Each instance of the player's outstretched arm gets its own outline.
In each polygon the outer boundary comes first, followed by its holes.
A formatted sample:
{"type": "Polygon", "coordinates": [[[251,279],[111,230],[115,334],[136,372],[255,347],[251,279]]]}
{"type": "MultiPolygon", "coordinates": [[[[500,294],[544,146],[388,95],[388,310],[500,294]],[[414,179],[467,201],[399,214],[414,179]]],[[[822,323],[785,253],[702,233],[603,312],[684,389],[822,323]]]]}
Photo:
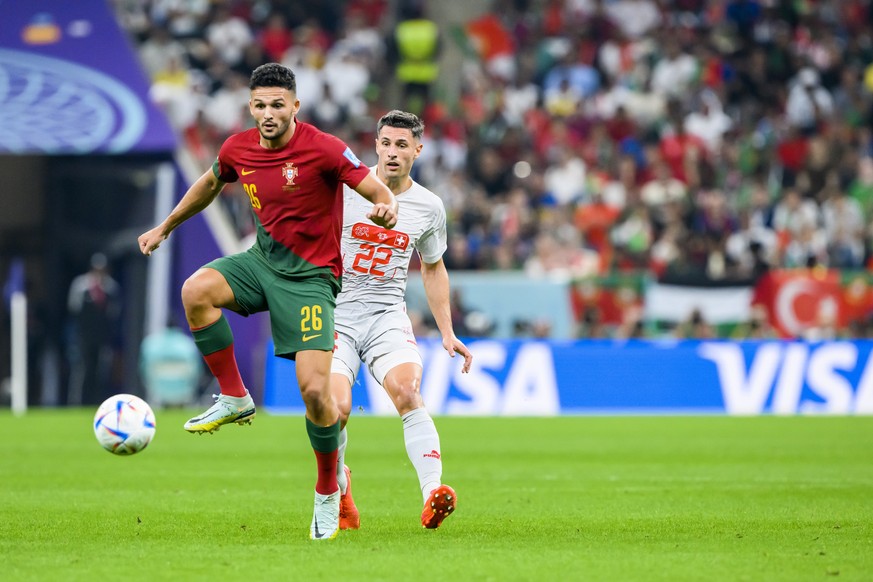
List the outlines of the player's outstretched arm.
{"type": "Polygon", "coordinates": [[[393,228],[397,221],[398,209],[398,205],[395,196],[387,186],[371,171],[367,177],[365,177],[355,189],[362,196],[375,205],[366,217],[379,226],[387,228],[393,228]]]}
{"type": "Polygon", "coordinates": [[[216,177],[210,168],[191,186],[180,201],[163,222],[138,237],[139,247],[142,253],[148,256],[159,247],[162,242],[167,239],[171,232],[189,218],[197,214],[208,206],[224,188],[225,184],[216,177]]]}
{"type": "Polygon", "coordinates": [[[473,357],[469,349],[454,334],[451,317],[449,276],[443,260],[441,259],[435,263],[426,263],[422,261],[421,272],[427,301],[441,334],[443,346],[452,358],[457,353],[464,357],[464,363],[462,369],[463,374],[469,372],[473,357]]]}

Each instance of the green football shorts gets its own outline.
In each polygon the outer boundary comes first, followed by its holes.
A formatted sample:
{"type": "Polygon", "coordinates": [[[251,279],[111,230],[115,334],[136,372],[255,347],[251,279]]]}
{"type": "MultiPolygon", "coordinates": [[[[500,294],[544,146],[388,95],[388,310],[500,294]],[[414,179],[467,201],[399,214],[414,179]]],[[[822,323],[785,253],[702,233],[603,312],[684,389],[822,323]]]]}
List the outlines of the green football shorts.
{"type": "Polygon", "coordinates": [[[220,272],[229,284],[244,316],[269,310],[275,355],[293,360],[297,352],[307,350],[333,351],[334,337],[336,296],[340,287],[331,275],[320,275],[299,279],[293,279],[280,275],[268,266],[265,261],[250,250],[240,253],[219,258],[203,266],[220,272]]]}

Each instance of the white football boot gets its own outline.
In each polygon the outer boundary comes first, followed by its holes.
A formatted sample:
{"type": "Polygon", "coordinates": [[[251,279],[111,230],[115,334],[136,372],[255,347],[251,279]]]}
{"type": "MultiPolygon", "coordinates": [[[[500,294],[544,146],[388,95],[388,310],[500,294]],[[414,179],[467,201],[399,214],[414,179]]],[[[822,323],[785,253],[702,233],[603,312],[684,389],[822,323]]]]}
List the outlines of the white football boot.
{"type": "Polygon", "coordinates": [[[250,424],[256,413],[254,402],[248,391],[244,397],[236,397],[224,395],[212,395],[216,403],[202,414],[187,421],[184,426],[184,430],[194,433],[211,433],[219,429],[221,425],[232,423],[242,424],[250,424]]]}
{"type": "Polygon", "coordinates": [[[311,525],[310,537],[314,540],[325,540],[334,539],[337,535],[339,531],[340,493],[338,489],[336,492],[326,495],[315,493],[314,513],[311,525]]]}

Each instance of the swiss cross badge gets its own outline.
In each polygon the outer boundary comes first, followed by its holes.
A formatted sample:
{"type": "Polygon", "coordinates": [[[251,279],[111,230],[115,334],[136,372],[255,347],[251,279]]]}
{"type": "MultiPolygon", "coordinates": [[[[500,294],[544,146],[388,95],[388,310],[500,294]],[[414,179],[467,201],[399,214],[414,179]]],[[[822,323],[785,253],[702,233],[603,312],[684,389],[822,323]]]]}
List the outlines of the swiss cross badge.
{"type": "Polygon", "coordinates": [[[299,187],[294,183],[294,179],[298,176],[298,170],[292,162],[287,162],[282,170],[283,176],[287,181],[283,188],[283,189],[288,190],[294,190],[299,187]]]}

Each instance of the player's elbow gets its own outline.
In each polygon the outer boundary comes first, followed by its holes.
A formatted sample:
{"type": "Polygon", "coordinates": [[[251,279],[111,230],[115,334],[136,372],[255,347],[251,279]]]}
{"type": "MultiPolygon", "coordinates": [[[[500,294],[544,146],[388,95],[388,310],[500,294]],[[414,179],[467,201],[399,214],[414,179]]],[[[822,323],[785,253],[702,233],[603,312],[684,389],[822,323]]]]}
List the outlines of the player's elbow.
{"type": "Polygon", "coordinates": [[[441,258],[434,263],[428,263],[422,260],[420,270],[423,277],[434,277],[445,272],[447,278],[447,271],[443,261],[441,258]]]}

